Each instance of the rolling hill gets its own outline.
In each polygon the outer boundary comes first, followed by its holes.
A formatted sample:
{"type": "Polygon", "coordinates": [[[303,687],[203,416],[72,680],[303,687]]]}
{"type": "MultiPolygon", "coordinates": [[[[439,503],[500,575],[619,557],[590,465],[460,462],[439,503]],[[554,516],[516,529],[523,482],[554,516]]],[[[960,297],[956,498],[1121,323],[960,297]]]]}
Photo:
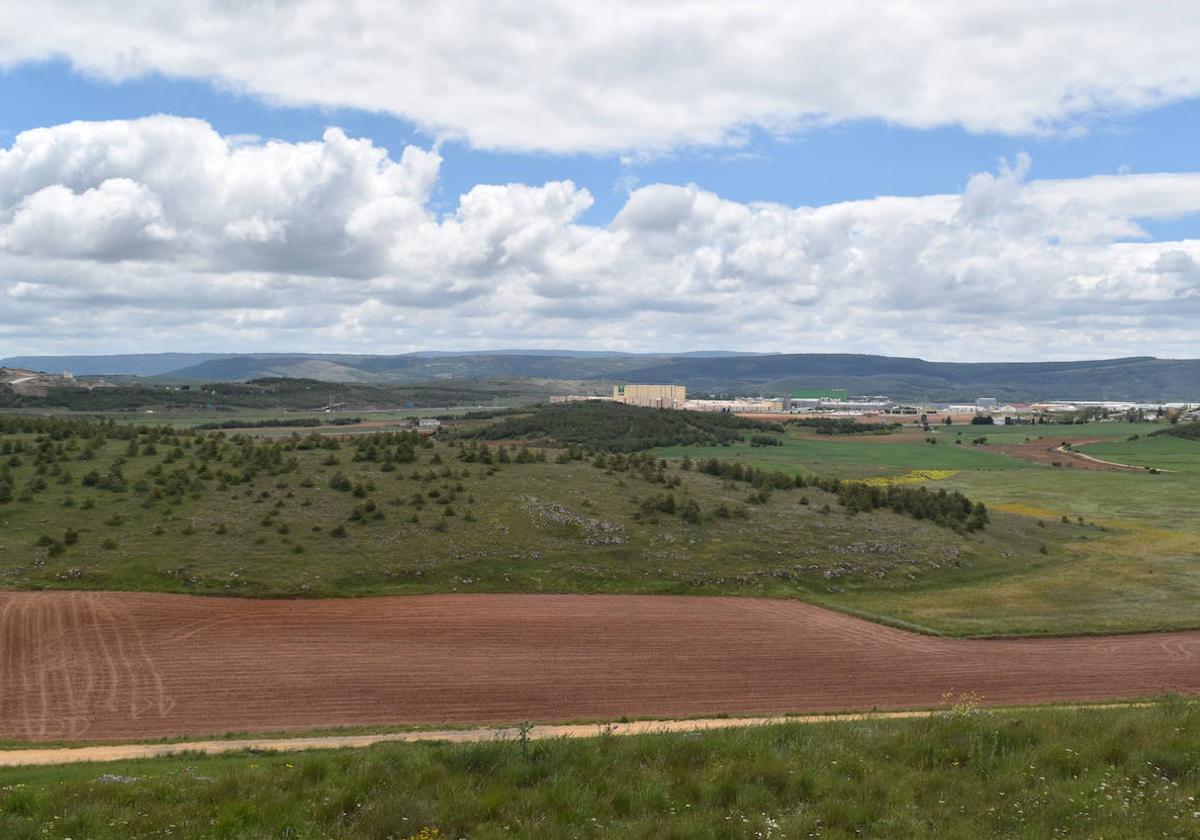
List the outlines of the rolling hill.
{"type": "Polygon", "coordinates": [[[191,353],[157,353],[147,354],[49,356],[15,356],[0,360],[0,367],[20,368],[58,374],[69,371],[77,375],[90,376],[118,375],[141,376],[153,376],[216,359],[227,358],[235,354],[191,353]]]}
{"type": "Polygon", "coordinates": [[[1054,398],[1084,400],[1200,401],[1200,360],[1173,360],[1144,357],[1058,362],[984,363],[933,362],[915,358],[849,354],[790,354],[754,355],[717,352],[678,354],[607,354],[566,351],[504,350],[474,353],[421,352],[398,355],[293,354],[172,354],[82,357],[16,357],[0,360],[0,365],[50,371],[71,370],[78,374],[122,374],[155,377],[162,381],[241,382],[267,377],[306,378],[329,382],[386,383],[417,383],[443,379],[504,380],[523,379],[588,381],[669,382],[686,384],[693,393],[782,394],[800,388],[844,388],[855,394],[885,394],[895,399],[946,401],[992,396],[1005,401],[1054,398]]]}

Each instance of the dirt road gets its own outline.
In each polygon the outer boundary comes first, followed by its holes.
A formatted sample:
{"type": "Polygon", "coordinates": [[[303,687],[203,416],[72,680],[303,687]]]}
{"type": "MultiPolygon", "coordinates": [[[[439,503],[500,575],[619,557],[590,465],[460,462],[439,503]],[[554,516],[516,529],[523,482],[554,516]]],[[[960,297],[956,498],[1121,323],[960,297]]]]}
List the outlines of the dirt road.
{"type": "Polygon", "coordinates": [[[1029,441],[1015,444],[998,444],[986,446],[986,449],[1033,463],[1047,465],[1055,464],[1076,469],[1127,472],[1146,472],[1145,467],[1115,463],[1064,448],[1064,443],[1072,447],[1102,442],[1100,439],[1071,437],[1041,437],[1029,441]]]}
{"type": "MultiPolygon", "coordinates": [[[[516,727],[491,727],[354,735],[188,741],[159,744],[119,744],[78,747],[0,750],[0,767],[45,765],[155,758],[188,753],[217,754],[244,751],[292,752],[319,749],[338,749],[361,748],[383,743],[445,742],[452,743],[469,743],[518,739],[520,732],[516,727]]],[[[777,724],[929,717],[934,711],[902,711],[894,712],[807,716],[638,721],[604,724],[534,725],[526,733],[531,740],[598,737],[605,734],[622,735],[693,732],[777,724]]]]}
{"type": "Polygon", "coordinates": [[[31,740],[132,739],[361,725],[493,723],[598,719],[799,713],[933,707],[946,691],[974,692],[994,704],[1089,701],[1146,696],[1163,692],[1200,693],[1200,633],[1034,640],[956,641],[917,635],[793,601],[731,598],[557,595],[454,595],[287,601],[199,598],[159,593],[0,593],[0,738],[31,740]]]}

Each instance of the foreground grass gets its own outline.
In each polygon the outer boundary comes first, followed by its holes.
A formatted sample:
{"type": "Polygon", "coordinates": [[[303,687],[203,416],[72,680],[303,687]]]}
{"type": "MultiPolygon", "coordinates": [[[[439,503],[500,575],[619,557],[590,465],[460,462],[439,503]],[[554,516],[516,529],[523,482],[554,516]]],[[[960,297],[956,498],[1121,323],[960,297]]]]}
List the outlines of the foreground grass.
{"type": "Polygon", "coordinates": [[[126,838],[130,836],[340,838],[470,837],[768,838],[1193,837],[1200,833],[1199,709],[1178,700],[1149,707],[980,713],[968,702],[936,718],[783,725],[690,735],[600,736],[587,740],[517,743],[387,745],[342,752],[202,757],[0,771],[0,837],[126,838]]]}

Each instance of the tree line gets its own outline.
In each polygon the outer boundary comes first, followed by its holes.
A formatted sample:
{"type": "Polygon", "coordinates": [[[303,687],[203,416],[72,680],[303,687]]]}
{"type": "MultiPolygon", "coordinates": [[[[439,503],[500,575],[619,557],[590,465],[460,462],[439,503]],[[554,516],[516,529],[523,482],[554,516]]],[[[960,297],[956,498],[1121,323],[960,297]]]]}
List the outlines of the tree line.
{"type": "MultiPolygon", "coordinates": [[[[965,533],[983,529],[989,521],[987,507],[981,502],[973,502],[961,492],[942,489],[931,491],[927,488],[896,485],[881,487],[861,482],[830,477],[791,475],[776,471],[768,471],[738,462],[728,462],[713,458],[699,462],[694,466],[697,471],[732,481],[746,482],[759,489],[782,490],[812,486],[835,495],[842,506],[851,514],[883,509],[965,533]]],[[[685,460],[684,469],[690,468],[690,462],[685,460]]]]}
{"type": "Polygon", "coordinates": [[[632,452],[659,447],[727,445],[742,440],[744,430],[781,432],[783,426],[745,419],[729,413],[712,413],[637,407],[611,402],[581,402],[543,406],[528,414],[508,417],[481,429],[464,432],[465,436],[494,440],[544,438],[569,446],[581,446],[595,451],[616,452],[632,452]]]}

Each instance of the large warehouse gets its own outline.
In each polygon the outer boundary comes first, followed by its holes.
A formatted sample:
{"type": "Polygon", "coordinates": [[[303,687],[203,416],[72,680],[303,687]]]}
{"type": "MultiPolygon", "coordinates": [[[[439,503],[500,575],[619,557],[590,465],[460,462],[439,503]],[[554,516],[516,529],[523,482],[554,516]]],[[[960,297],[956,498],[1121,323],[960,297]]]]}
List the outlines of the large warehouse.
{"type": "Polygon", "coordinates": [[[682,385],[640,384],[613,385],[613,400],[630,405],[659,408],[674,409],[682,409],[686,400],[686,388],[682,385]]]}

